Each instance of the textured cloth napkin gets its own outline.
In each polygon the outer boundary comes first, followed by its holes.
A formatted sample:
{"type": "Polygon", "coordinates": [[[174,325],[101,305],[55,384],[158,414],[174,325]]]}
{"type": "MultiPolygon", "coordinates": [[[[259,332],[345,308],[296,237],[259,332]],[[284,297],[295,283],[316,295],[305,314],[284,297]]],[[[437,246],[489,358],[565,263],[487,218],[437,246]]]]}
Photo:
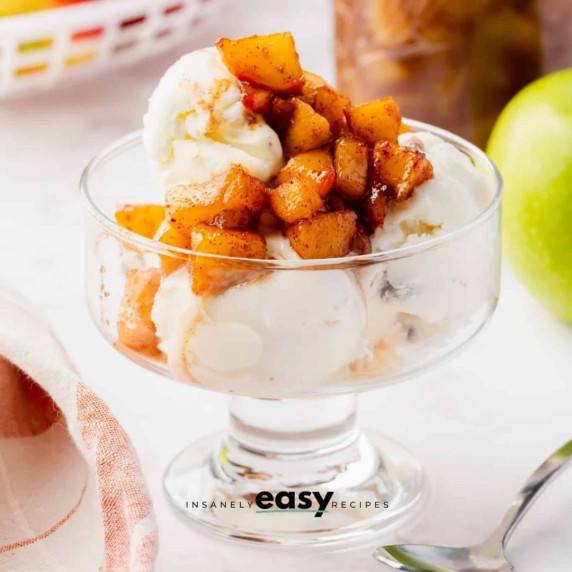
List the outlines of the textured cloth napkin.
{"type": "Polygon", "coordinates": [[[28,304],[12,291],[0,287],[0,571],[43,571],[151,571],[157,544],[155,523],[151,504],[137,459],[126,434],[103,401],[84,384],[47,325],[30,312],[28,304]]]}

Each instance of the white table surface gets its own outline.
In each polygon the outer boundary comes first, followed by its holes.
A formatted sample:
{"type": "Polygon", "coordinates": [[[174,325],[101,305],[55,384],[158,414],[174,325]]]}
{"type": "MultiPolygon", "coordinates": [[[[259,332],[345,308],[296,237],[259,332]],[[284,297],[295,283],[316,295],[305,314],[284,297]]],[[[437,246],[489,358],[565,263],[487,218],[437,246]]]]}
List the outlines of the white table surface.
{"type": "MultiPolygon", "coordinates": [[[[226,6],[224,15],[206,23],[200,34],[172,53],[65,89],[0,104],[0,202],[1,276],[28,296],[49,319],[88,382],[103,395],[132,438],[138,452],[154,503],[160,529],[160,548],[156,570],[168,572],[187,571],[231,572],[268,570],[339,571],[384,569],[370,558],[374,545],[385,540],[463,544],[477,541],[496,524],[521,482],[545,457],[572,435],[572,330],[545,313],[505,271],[500,305],[491,325],[467,353],[431,377],[372,392],[361,403],[361,422],[404,443],[423,463],[434,487],[431,504],[410,528],[363,546],[336,551],[271,548],[215,539],[196,531],[172,513],[161,491],[161,474],[168,460],[188,442],[222,427],[226,420],[225,397],[160,379],[127,361],[104,342],[90,322],[83,299],[83,263],[81,213],[77,185],[81,170],[93,154],[122,134],[139,127],[149,93],[168,64],[185,51],[208,44],[221,35],[235,36],[288,29],[295,34],[304,66],[333,79],[331,15],[328,0],[245,0],[226,6]]],[[[572,473],[561,477],[528,516],[510,544],[509,554],[519,572],[558,572],[572,569],[572,473]]]]}

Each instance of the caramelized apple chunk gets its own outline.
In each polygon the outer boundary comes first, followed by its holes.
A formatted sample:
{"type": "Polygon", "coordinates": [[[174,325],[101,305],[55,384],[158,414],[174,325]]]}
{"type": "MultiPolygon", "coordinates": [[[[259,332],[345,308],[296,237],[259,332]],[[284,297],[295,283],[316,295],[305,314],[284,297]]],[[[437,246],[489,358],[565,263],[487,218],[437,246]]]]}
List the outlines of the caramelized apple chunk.
{"type": "Polygon", "coordinates": [[[328,85],[317,87],[314,95],[313,106],[316,112],[323,116],[328,120],[331,130],[335,136],[339,136],[348,130],[344,110],[352,105],[350,99],[334,88],[328,85]]]}
{"type": "Polygon", "coordinates": [[[303,100],[311,105],[315,111],[326,118],[330,124],[330,128],[336,137],[342,132],[346,130],[346,122],[344,114],[344,108],[351,106],[351,102],[349,98],[330,85],[321,76],[305,71],[304,74],[304,83],[301,90],[303,100]]]}
{"type": "Polygon", "coordinates": [[[125,346],[139,352],[150,353],[158,352],[155,326],[151,318],[151,312],[156,294],[161,282],[161,270],[157,267],[147,269],[132,269],[127,276],[124,293],[121,302],[117,326],[118,341],[125,346]]]}
{"type": "Polygon", "coordinates": [[[276,217],[268,210],[266,210],[261,214],[257,230],[264,236],[273,232],[281,231],[282,226],[282,222],[276,217]]]}
{"type": "Polygon", "coordinates": [[[263,36],[254,36],[233,40],[225,38],[219,39],[216,44],[224,62],[228,68],[238,79],[259,85],[281,93],[297,93],[303,83],[303,72],[300,64],[293,37],[290,33],[277,33],[263,36]]]}
{"type": "Polygon", "coordinates": [[[315,186],[315,189],[322,198],[325,198],[333,185],[335,178],[335,174],[334,165],[330,151],[326,149],[315,149],[294,156],[288,161],[286,165],[278,174],[276,178],[276,183],[280,185],[286,182],[291,181],[298,176],[302,176],[315,186]]]}
{"type": "Polygon", "coordinates": [[[352,249],[353,236],[355,235],[357,223],[357,214],[351,210],[344,210],[318,214],[311,219],[301,220],[286,228],[285,232],[292,247],[302,259],[313,259],[334,258],[346,256],[352,249]]]}
{"type": "Polygon", "coordinates": [[[293,115],[295,107],[295,98],[289,97],[283,97],[275,96],[272,101],[269,124],[282,138],[289,125],[293,115]]]}
{"type": "Polygon", "coordinates": [[[391,190],[393,199],[398,202],[408,199],[412,194],[416,186],[434,176],[432,165],[422,152],[412,148],[400,146],[394,143],[385,141],[377,143],[373,151],[373,166],[378,176],[391,190]]]}
{"type": "Polygon", "coordinates": [[[292,223],[301,219],[309,218],[324,208],[324,202],[316,190],[314,181],[302,175],[296,175],[295,177],[268,191],[268,202],[271,212],[278,218],[287,223],[292,223]]]}
{"type": "Polygon", "coordinates": [[[366,144],[361,140],[351,137],[342,137],[337,140],[335,144],[334,162],[336,175],[335,182],[335,188],[337,192],[351,199],[359,199],[363,197],[365,193],[367,184],[368,162],[368,157],[369,151],[366,144]]]}
{"type": "Polygon", "coordinates": [[[331,138],[330,126],[327,119],[318,113],[308,104],[296,98],[293,101],[293,112],[284,134],[283,139],[283,146],[285,154],[290,156],[325,145],[331,138]]]}
{"type": "MultiPolygon", "coordinates": [[[[190,234],[181,232],[176,228],[170,226],[168,222],[164,221],[159,228],[154,238],[160,242],[169,246],[185,249],[190,248],[190,234]]],[[[160,255],[163,272],[168,275],[176,270],[186,262],[184,255],[174,255],[173,256],[167,255],[160,255]]]]}
{"type": "Polygon", "coordinates": [[[116,212],[115,216],[117,223],[121,226],[131,231],[150,239],[154,237],[160,225],[165,219],[165,209],[162,205],[146,204],[135,205],[131,204],[121,206],[116,212]]]}
{"type": "Polygon", "coordinates": [[[191,249],[195,252],[209,254],[216,254],[222,256],[242,258],[253,258],[262,259],[265,257],[266,245],[264,238],[259,234],[253,231],[236,229],[219,229],[210,225],[200,224],[195,227],[191,233],[191,249]]]}
{"type": "Polygon", "coordinates": [[[231,229],[242,228],[249,228],[254,227],[258,217],[249,209],[245,207],[235,209],[225,209],[220,212],[211,220],[210,225],[223,229],[227,228],[231,229]]]}
{"type": "Polygon", "coordinates": [[[335,192],[331,192],[327,198],[327,203],[330,210],[338,211],[339,210],[356,210],[353,202],[335,192]]]}
{"type": "Polygon", "coordinates": [[[411,128],[405,123],[402,122],[400,126],[399,133],[400,134],[408,133],[411,132],[411,128]]]}
{"type": "Polygon", "coordinates": [[[377,227],[382,227],[384,222],[387,211],[388,196],[390,192],[389,186],[385,185],[375,171],[371,171],[369,175],[368,186],[365,196],[362,203],[363,209],[363,215],[373,232],[377,227]]]}
{"type": "Polygon", "coordinates": [[[301,88],[301,95],[310,95],[314,93],[320,87],[324,86],[328,86],[328,82],[318,74],[304,70],[303,75],[303,82],[301,88]]]}
{"type": "Polygon", "coordinates": [[[257,87],[247,83],[242,83],[241,88],[243,92],[243,96],[242,101],[244,105],[254,113],[262,114],[265,118],[269,118],[272,108],[272,102],[274,95],[272,91],[264,88],[257,87]]]}
{"type": "Polygon", "coordinates": [[[355,233],[352,239],[352,246],[351,251],[359,255],[370,254],[372,251],[372,247],[370,237],[367,229],[365,225],[362,220],[358,219],[355,233]]]}
{"type": "Polygon", "coordinates": [[[177,185],[167,190],[166,195],[166,214],[168,222],[182,232],[190,233],[194,226],[201,223],[213,223],[221,213],[225,212],[227,218],[233,217],[235,226],[249,226],[264,208],[266,203],[265,184],[260,180],[251,176],[239,166],[235,165],[225,174],[219,175],[204,183],[185,185],[177,185]]]}
{"type": "MultiPolygon", "coordinates": [[[[261,235],[253,231],[241,230],[221,229],[203,224],[195,226],[191,234],[191,249],[197,253],[213,254],[221,256],[258,259],[264,259],[266,255],[266,241],[261,235]]],[[[258,272],[255,266],[240,260],[235,261],[196,255],[192,261],[192,290],[196,295],[213,294],[219,293],[234,285],[238,284],[247,280],[258,272]]]]}
{"type": "Polygon", "coordinates": [[[379,141],[388,140],[396,143],[401,124],[401,115],[398,107],[391,97],[387,97],[372,102],[345,108],[344,111],[350,131],[369,145],[374,145],[379,141]]]}

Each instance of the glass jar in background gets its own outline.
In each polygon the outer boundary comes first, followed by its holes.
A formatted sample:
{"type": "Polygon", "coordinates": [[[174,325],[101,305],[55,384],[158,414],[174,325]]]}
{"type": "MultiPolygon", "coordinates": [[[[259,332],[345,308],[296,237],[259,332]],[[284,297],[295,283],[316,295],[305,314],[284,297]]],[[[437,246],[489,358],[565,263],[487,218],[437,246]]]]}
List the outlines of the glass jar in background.
{"type": "Polygon", "coordinates": [[[572,0],[333,0],[336,19],[336,56],[339,88],[357,103],[388,95],[396,98],[404,115],[440,126],[484,146],[496,118],[508,101],[518,90],[541,75],[572,65],[572,0]]]}

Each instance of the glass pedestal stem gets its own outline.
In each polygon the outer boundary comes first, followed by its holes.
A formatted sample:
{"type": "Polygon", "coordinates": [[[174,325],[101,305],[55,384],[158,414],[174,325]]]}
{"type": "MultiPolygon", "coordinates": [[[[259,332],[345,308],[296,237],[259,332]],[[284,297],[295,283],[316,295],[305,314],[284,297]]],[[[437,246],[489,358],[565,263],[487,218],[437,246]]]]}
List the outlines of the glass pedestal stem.
{"type": "Polygon", "coordinates": [[[323,453],[330,450],[347,446],[358,438],[359,432],[357,421],[357,399],[355,395],[344,395],[316,400],[265,400],[242,397],[231,397],[229,405],[230,420],[229,437],[249,450],[285,456],[311,454],[317,451],[323,453]]]}
{"type": "Polygon", "coordinates": [[[363,532],[389,526],[411,515],[424,498],[424,478],[419,466],[403,448],[384,437],[360,430],[357,423],[357,400],[354,394],[319,399],[297,400],[265,400],[242,397],[230,397],[230,426],[223,434],[204,439],[182,451],[167,469],[164,484],[169,500],[189,518],[224,535],[244,539],[286,544],[323,543],[350,538],[363,532]]]}

